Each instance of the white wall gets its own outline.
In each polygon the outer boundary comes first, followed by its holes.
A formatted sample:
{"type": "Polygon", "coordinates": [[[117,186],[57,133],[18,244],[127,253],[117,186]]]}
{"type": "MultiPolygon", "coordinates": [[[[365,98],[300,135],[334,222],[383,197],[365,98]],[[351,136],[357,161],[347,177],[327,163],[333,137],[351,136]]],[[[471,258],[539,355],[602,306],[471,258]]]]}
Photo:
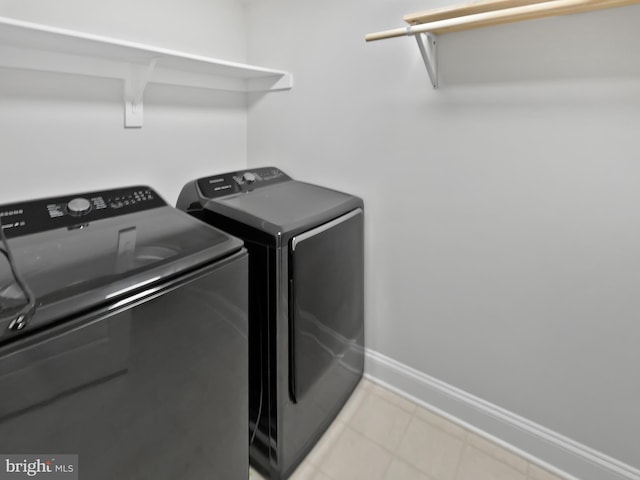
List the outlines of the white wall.
{"type": "Polygon", "coordinates": [[[361,195],[365,199],[367,220],[367,348],[462,390],[585,447],[630,465],[630,475],[639,475],[640,426],[636,399],[640,398],[640,321],[640,254],[640,148],[637,141],[640,122],[640,6],[529,22],[439,36],[440,89],[432,90],[414,40],[405,38],[365,44],[364,34],[402,25],[402,14],[451,3],[446,1],[334,0],[313,3],[290,0],[262,0],[251,3],[248,10],[249,61],[292,70],[296,84],[290,93],[252,98],[249,113],[249,165],[276,165],[294,177],[361,195]]]}
{"type": "MultiPolygon", "coordinates": [[[[157,189],[169,203],[174,203],[183,184],[192,179],[217,171],[243,168],[246,164],[246,95],[205,90],[149,85],[144,96],[144,125],[142,129],[123,129],[122,82],[77,76],[5,69],[0,68],[0,143],[2,147],[2,167],[0,179],[0,203],[17,200],[137,184],[147,184],[157,189]]],[[[51,3],[34,0],[0,0],[0,15],[8,17],[240,62],[246,61],[246,39],[242,4],[233,0],[150,0],[95,2],[83,0],[59,0],[51,3]]]]}

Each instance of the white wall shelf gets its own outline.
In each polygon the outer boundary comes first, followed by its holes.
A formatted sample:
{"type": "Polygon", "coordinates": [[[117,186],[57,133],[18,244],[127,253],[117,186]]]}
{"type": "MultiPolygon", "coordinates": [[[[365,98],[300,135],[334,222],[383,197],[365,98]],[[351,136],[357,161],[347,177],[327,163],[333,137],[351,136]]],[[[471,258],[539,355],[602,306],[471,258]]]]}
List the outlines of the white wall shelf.
{"type": "Polygon", "coordinates": [[[441,8],[405,15],[404,20],[409,26],[367,34],[366,41],[372,41],[405,36],[415,36],[434,88],[438,87],[436,55],[436,35],[453,32],[540,18],[586,12],[640,3],[640,0],[480,0],[457,6],[441,8]]]}
{"type": "Polygon", "coordinates": [[[2,17],[0,17],[0,67],[23,69],[118,79],[123,80],[123,94],[125,110],[125,127],[141,127],[143,118],[143,94],[147,83],[156,83],[239,92],[252,92],[286,90],[292,88],[292,75],[288,72],[233,62],[132,42],[2,17]]]}

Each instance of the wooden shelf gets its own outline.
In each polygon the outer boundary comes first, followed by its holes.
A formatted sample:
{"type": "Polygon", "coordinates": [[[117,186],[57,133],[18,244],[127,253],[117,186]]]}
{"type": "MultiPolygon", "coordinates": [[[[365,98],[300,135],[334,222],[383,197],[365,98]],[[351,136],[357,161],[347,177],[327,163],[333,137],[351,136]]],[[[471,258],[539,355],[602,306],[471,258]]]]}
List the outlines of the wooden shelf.
{"type": "Polygon", "coordinates": [[[240,92],[288,90],[292,87],[292,76],[288,72],[239,63],[81,32],[0,17],[0,67],[33,70],[120,79],[124,83],[125,127],[140,127],[142,123],[143,91],[148,83],[156,83],[240,92]]]}
{"type": "Polygon", "coordinates": [[[437,75],[435,59],[435,35],[527,20],[592,11],[635,4],[639,4],[640,0],[484,0],[456,6],[441,8],[405,15],[404,19],[409,26],[369,34],[365,36],[366,42],[405,36],[415,36],[435,89],[437,85],[437,75]]]}

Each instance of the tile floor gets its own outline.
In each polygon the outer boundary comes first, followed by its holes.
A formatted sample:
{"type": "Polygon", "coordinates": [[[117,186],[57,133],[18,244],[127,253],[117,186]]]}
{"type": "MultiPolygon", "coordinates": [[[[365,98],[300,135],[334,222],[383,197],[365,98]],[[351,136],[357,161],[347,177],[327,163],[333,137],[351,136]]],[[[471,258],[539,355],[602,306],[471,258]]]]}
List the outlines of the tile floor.
{"type": "MultiPolygon", "coordinates": [[[[368,380],[364,379],[336,419],[312,451],[290,478],[294,480],[561,480],[555,476],[509,451],[475,434],[368,380]]],[[[260,476],[252,470],[250,480],[261,480],[260,476]]]]}

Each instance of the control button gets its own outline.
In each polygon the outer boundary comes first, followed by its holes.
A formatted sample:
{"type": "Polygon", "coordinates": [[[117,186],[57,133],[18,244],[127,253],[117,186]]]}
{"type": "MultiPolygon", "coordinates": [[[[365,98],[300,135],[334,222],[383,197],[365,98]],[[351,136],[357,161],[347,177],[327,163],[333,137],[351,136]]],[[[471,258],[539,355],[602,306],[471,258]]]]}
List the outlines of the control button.
{"type": "Polygon", "coordinates": [[[248,183],[250,184],[256,181],[256,177],[253,173],[249,172],[245,172],[242,178],[248,183]]]}
{"type": "Polygon", "coordinates": [[[98,210],[107,208],[107,206],[103,198],[101,197],[95,197],[91,199],[93,203],[93,207],[98,210]]]}
{"type": "Polygon", "coordinates": [[[76,198],[72,200],[67,204],[67,210],[71,215],[78,216],[83,215],[87,213],[91,210],[91,205],[90,201],[84,198],[76,198]]]}
{"type": "Polygon", "coordinates": [[[51,219],[52,218],[62,217],[65,215],[64,211],[65,205],[64,205],[51,204],[47,205],[47,210],[51,219]]]}

